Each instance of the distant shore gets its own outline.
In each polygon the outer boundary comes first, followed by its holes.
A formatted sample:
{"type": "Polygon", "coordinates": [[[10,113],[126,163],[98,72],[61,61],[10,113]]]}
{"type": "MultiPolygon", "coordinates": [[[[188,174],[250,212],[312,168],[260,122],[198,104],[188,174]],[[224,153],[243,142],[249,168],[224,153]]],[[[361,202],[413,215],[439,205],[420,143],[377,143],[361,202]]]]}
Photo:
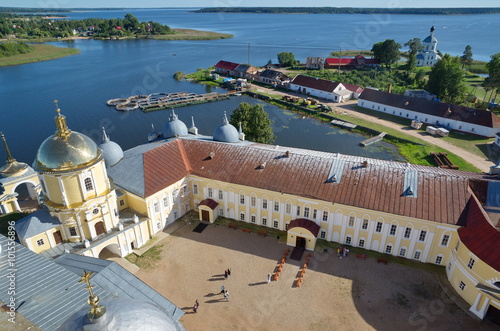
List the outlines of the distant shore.
{"type": "Polygon", "coordinates": [[[78,49],[62,47],[57,47],[52,45],[42,44],[33,44],[34,50],[29,53],[6,57],[0,57],[0,67],[38,62],[50,60],[81,53],[78,49]]]}

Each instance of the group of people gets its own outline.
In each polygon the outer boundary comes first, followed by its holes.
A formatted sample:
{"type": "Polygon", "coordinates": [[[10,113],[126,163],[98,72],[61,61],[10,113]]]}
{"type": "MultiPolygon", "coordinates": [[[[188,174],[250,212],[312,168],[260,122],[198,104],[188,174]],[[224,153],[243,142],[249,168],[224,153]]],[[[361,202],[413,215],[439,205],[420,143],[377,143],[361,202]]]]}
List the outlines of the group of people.
{"type": "Polygon", "coordinates": [[[229,267],[226,271],[225,269],[224,276],[226,280],[231,274],[231,271],[229,267]]]}
{"type": "Polygon", "coordinates": [[[342,257],[347,257],[349,253],[349,249],[347,248],[345,248],[341,246],[339,246],[337,250],[337,254],[340,259],[344,258],[342,257]]]}
{"type": "MultiPolygon", "coordinates": [[[[222,285],[220,294],[224,294],[223,295],[227,302],[229,301],[229,294],[227,290],[226,290],[224,285],[223,287],[222,285]]],[[[229,279],[228,278],[231,274],[231,269],[229,268],[224,271],[224,275],[225,279],[229,279]]],[[[193,312],[196,313],[199,307],[199,302],[197,298],[193,307],[193,312]]]]}

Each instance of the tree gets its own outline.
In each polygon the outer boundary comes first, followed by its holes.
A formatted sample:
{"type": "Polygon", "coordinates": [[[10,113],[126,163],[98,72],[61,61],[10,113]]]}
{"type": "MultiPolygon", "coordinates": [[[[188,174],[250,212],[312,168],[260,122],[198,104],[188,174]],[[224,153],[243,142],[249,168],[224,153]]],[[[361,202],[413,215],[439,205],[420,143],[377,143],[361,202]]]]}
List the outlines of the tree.
{"type": "Polygon", "coordinates": [[[384,64],[388,67],[395,63],[399,60],[400,56],[399,48],[402,46],[391,39],[387,39],[386,41],[374,44],[371,50],[374,54],[374,57],[380,60],[382,64],[384,64]]]}
{"type": "Polygon", "coordinates": [[[491,100],[491,96],[493,95],[493,91],[498,88],[500,88],[500,53],[495,53],[497,54],[491,55],[490,61],[486,64],[486,68],[488,69],[489,76],[486,78],[484,83],[485,87],[491,88],[492,93],[491,94],[489,99],[488,97],[488,101],[491,100]]]}
{"type": "Polygon", "coordinates": [[[423,46],[422,46],[420,38],[413,38],[408,41],[408,42],[404,44],[405,47],[409,47],[407,64],[406,65],[406,70],[408,75],[415,70],[416,64],[416,58],[418,53],[422,50],[423,46]]]}
{"type": "Polygon", "coordinates": [[[427,90],[432,93],[436,94],[442,101],[455,104],[459,104],[464,102],[466,98],[466,88],[464,82],[464,73],[460,65],[460,61],[458,57],[453,57],[448,54],[445,54],[442,59],[437,62],[432,68],[427,85],[427,90]]]}
{"type": "Polygon", "coordinates": [[[462,64],[462,68],[463,70],[465,66],[469,66],[471,65],[473,60],[472,55],[473,57],[472,49],[470,45],[467,45],[464,51],[462,56],[460,57],[460,61],[462,64]]]}
{"type": "Polygon", "coordinates": [[[270,144],[274,142],[275,136],[272,127],[271,128],[272,122],[261,104],[251,105],[247,103],[240,103],[239,107],[234,110],[233,111],[230,118],[230,122],[233,126],[238,127],[241,121],[242,132],[245,133],[246,139],[252,141],[260,143],[270,144]]]}
{"type": "Polygon", "coordinates": [[[298,62],[295,58],[294,54],[291,52],[282,52],[277,54],[278,62],[279,62],[281,66],[287,67],[291,67],[295,66],[298,62]]]}

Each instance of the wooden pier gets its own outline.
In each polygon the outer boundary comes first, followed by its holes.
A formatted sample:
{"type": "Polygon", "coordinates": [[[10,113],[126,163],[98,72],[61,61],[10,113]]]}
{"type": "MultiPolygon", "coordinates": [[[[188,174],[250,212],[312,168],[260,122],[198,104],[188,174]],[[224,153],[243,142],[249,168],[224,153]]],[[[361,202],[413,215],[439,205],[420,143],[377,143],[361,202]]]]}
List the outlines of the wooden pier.
{"type": "Polygon", "coordinates": [[[333,125],[338,126],[344,128],[353,129],[357,127],[357,125],[349,122],[334,119],[329,122],[333,125]]]}
{"type": "Polygon", "coordinates": [[[383,138],[386,134],[385,132],[381,132],[379,135],[369,138],[365,140],[360,143],[361,146],[364,147],[379,141],[383,139],[383,138]]]}

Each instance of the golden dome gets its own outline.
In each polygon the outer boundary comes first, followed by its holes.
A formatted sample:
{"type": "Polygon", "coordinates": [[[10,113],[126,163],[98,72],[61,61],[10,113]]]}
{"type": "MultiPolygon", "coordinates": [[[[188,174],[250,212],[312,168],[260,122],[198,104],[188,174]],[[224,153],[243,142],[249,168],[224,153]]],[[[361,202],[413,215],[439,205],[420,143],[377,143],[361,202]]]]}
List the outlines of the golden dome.
{"type": "Polygon", "coordinates": [[[57,129],[56,133],[45,140],[38,149],[37,156],[33,166],[38,172],[48,172],[69,171],[84,168],[93,164],[102,159],[102,154],[96,143],[92,139],[87,136],[77,132],[72,132],[66,125],[65,116],[61,115],[58,107],[56,110],[58,114],[55,118],[57,129]]]}

